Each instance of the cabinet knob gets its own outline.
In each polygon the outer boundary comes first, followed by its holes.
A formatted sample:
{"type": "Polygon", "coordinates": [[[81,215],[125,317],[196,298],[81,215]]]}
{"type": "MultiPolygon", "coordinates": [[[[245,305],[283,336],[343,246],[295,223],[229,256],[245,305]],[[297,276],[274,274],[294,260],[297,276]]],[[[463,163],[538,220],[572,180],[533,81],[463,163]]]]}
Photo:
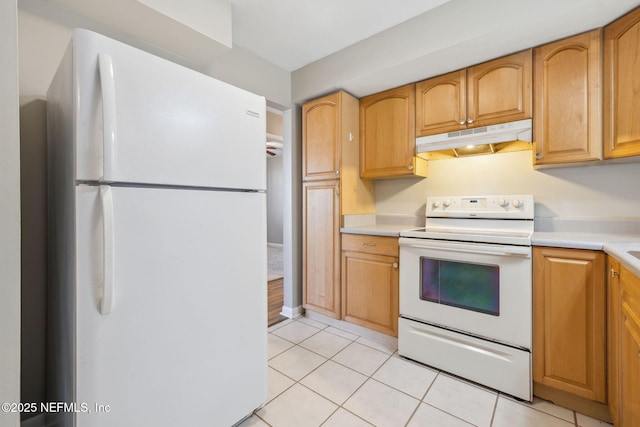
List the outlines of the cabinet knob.
{"type": "Polygon", "coordinates": [[[398,263],[396,262],[393,263],[393,268],[396,269],[398,268],[398,263]]]}
{"type": "Polygon", "coordinates": [[[465,124],[465,120],[463,120],[459,122],[460,125],[464,125],[465,124]]]}
{"type": "Polygon", "coordinates": [[[471,118],[468,118],[467,121],[468,124],[471,124],[475,121],[471,118]]]}
{"type": "Polygon", "coordinates": [[[610,272],[611,272],[611,278],[614,278],[620,274],[612,268],[610,272]]]}
{"type": "Polygon", "coordinates": [[[336,170],[335,173],[337,175],[339,175],[339,170],[336,170]]]}
{"type": "Polygon", "coordinates": [[[536,159],[539,160],[543,158],[543,155],[540,153],[536,153],[535,156],[536,159]]]}
{"type": "Polygon", "coordinates": [[[412,171],[414,168],[414,166],[412,165],[408,165],[408,170],[412,171]]]}

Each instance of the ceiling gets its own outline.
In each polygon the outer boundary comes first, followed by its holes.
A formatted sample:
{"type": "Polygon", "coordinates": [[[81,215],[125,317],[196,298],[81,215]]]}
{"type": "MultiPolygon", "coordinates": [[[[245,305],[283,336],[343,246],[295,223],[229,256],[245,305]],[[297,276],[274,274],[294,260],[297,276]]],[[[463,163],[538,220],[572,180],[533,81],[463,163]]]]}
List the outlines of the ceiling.
{"type": "Polygon", "coordinates": [[[240,46],[289,71],[293,71],[306,65],[430,10],[450,0],[343,0],[228,0],[232,7],[232,35],[234,45],[240,46]]]}

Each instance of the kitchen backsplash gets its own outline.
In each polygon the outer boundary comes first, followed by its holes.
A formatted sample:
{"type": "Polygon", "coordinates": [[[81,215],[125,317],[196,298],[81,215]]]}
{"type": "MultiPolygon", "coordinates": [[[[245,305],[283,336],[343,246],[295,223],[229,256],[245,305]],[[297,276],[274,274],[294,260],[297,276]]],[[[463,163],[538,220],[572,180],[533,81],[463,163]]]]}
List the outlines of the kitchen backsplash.
{"type": "Polygon", "coordinates": [[[495,155],[433,161],[429,163],[429,176],[423,179],[414,178],[376,181],[376,212],[378,216],[399,215],[414,217],[425,217],[425,198],[431,195],[534,194],[536,218],[623,218],[640,220],[640,163],[610,164],[569,168],[534,170],[531,163],[531,151],[496,154],[495,155]]]}

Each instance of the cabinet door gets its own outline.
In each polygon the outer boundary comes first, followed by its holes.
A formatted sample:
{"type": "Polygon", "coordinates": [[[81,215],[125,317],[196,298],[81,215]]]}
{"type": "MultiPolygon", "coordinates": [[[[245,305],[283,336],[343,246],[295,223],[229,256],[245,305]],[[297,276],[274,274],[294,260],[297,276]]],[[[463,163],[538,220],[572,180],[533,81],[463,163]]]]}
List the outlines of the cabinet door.
{"type": "Polygon", "coordinates": [[[640,319],[629,311],[625,310],[628,307],[623,304],[622,309],[622,331],[620,337],[620,395],[621,399],[620,406],[621,411],[620,418],[620,425],[625,426],[637,426],[640,421],[640,324],[637,323],[640,319]]]}
{"type": "Polygon", "coordinates": [[[467,73],[467,127],[477,127],[531,118],[532,68],[532,51],[528,50],[468,68],[467,73]]]}
{"type": "Polygon", "coordinates": [[[640,155],[640,121],[637,116],[640,108],[640,62],[637,58],[640,54],[640,9],[637,9],[605,27],[604,33],[604,158],[616,158],[636,155],[640,155]]]}
{"type": "Polygon", "coordinates": [[[619,365],[620,321],[620,287],[619,283],[620,271],[620,267],[618,261],[611,257],[608,257],[608,268],[607,311],[607,345],[608,403],[612,420],[615,425],[619,425],[619,365]]]}
{"type": "Polygon", "coordinates": [[[304,308],[312,310],[334,318],[340,318],[340,256],[339,235],[340,219],[339,200],[339,181],[306,182],[303,185],[304,192],[303,201],[303,288],[304,308]]]}
{"type": "Polygon", "coordinates": [[[423,136],[460,130],[466,128],[466,70],[461,70],[423,81],[416,84],[416,136],[423,136]]]}
{"type": "Polygon", "coordinates": [[[635,427],[640,425],[640,278],[621,265],[620,270],[620,307],[619,312],[620,318],[619,331],[619,363],[618,380],[619,425],[623,427],[635,427]]]}
{"type": "Polygon", "coordinates": [[[602,121],[600,76],[601,62],[600,49],[601,31],[599,29],[536,48],[534,52],[534,79],[535,83],[534,122],[534,140],[536,144],[535,165],[576,162],[600,159],[602,151],[601,126],[602,121]]]}
{"type": "Polygon", "coordinates": [[[588,399],[606,403],[605,326],[605,257],[603,253],[592,251],[536,247],[534,251],[533,291],[534,305],[533,377],[535,382],[588,399]]]}
{"type": "Polygon", "coordinates": [[[332,94],[303,104],[303,180],[325,180],[338,178],[340,165],[341,120],[341,113],[340,92],[332,94]]]}
{"type": "Polygon", "coordinates": [[[397,326],[399,313],[398,290],[399,277],[397,257],[383,256],[360,252],[343,252],[342,262],[343,298],[342,304],[344,320],[390,335],[397,337],[397,326]]]}
{"type": "Polygon", "coordinates": [[[364,178],[377,178],[403,176],[423,175],[423,171],[421,159],[416,160],[414,155],[415,149],[415,86],[412,84],[365,97],[360,100],[360,175],[364,178]]]}

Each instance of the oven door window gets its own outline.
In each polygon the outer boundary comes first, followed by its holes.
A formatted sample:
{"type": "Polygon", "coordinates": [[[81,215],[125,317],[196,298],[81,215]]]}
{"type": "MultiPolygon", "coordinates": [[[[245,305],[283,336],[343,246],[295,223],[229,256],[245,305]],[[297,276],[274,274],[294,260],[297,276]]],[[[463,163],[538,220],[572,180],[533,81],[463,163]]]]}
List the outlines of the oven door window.
{"type": "Polygon", "coordinates": [[[500,292],[499,269],[498,265],[486,265],[467,262],[455,262],[424,257],[420,257],[421,273],[420,299],[432,302],[497,316],[500,314],[499,299],[500,292]]]}

